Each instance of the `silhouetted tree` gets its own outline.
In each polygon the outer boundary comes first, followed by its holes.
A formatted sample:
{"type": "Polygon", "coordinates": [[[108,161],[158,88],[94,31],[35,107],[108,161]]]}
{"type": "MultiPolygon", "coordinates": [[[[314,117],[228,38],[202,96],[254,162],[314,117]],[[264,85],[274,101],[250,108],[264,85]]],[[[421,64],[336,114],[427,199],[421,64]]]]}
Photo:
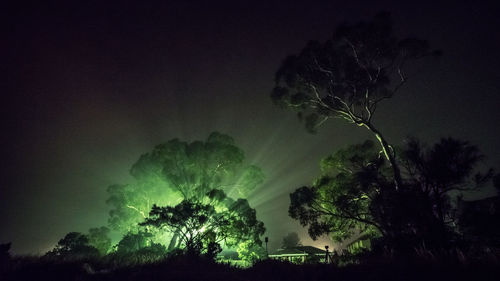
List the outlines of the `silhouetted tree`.
{"type": "Polygon", "coordinates": [[[467,201],[460,197],[457,203],[458,205],[457,215],[459,228],[463,238],[475,248],[490,247],[500,247],[500,219],[500,174],[496,174],[493,178],[493,184],[496,189],[497,187],[497,195],[485,198],[467,201]]]}
{"type": "Polygon", "coordinates": [[[123,236],[122,238],[116,246],[116,250],[111,254],[121,263],[131,263],[135,264],[140,263],[153,262],[161,259],[165,257],[167,253],[166,247],[158,243],[153,242],[152,234],[143,230],[139,230],[137,233],[130,232],[123,236]]]}
{"type": "Polygon", "coordinates": [[[281,247],[285,249],[297,247],[302,245],[299,237],[297,233],[295,232],[290,232],[283,238],[281,247]]]}
{"type": "Polygon", "coordinates": [[[476,172],[477,165],[483,158],[477,147],[467,142],[451,138],[443,138],[429,149],[425,149],[425,145],[422,145],[417,139],[411,139],[408,143],[407,147],[402,156],[405,168],[409,175],[409,184],[417,186],[423,191],[425,195],[432,199],[433,205],[433,211],[437,219],[441,221],[443,225],[451,223],[453,219],[449,213],[450,209],[449,194],[454,191],[465,192],[477,189],[493,177],[493,170],[491,169],[484,173],[476,172]]]}
{"type": "Polygon", "coordinates": [[[276,85],[271,95],[274,102],[282,106],[296,111],[305,121],[306,128],[313,132],[328,119],[339,118],[356,125],[367,129],[372,132],[380,144],[384,155],[392,167],[396,187],[402,185],[400,171],[393,149],[382,134],[373,123],[373,117],[380,102],[391,97],[406,83],[408,77],[404,67],[412,61],[431,55],[439,54],[430,50],[427,41],[414,38],[399,39],[393,35],[391,17],[385,13],[380,13],[369,22],[362,22],[352,25],[344,24],[337,28],[332,37],[325,42],[310,41],[300,53],[286,58],[276,73],[275,81],[276,85]]]}
{"type": "Polygon", "coordinates": [[[400,152],[400,159],[405,175],[406,190],[399,194],[384,190],[375,203],[377,220],[384,223],[383,228],[389,229],[393,240],[399,240],[401,246],[424,242],[426,247],[448,247],[458,240],[459,230],[457,226],[458,217],[456,207],[451,203],[459,194],[479,189],[493,177],[492,168],[484,173],[478,171],[478,165],[483,157],[477,147],[467,142],[451,138],[442,138],[440,141],[429,147],[415,139],[409,139],[405,148],[400,152]]]}
{"type": "Polygon", "coordinates": [[[203,252],[208,256],[213,257],[221,250],[220,243],[223,243],[228,246],[232,246],[245,241],[261,245],[260,237],[265,231],[263,223],[257,220],[255,210],[251,208],[246,200],[240,199],[236,201],[226,197],[222,191],[211,191],[208,196],[213,200],[212,202],[202,203],[186,200],[173,207],[169,206],[161,207],[154,205],[148,218],[140,225],[153,226],[160,229],[165,228],[170,231],[179,233],[181,243],[186,250],[188,254],[199,254],[203,252]]]}
{"type": "Polygon", "coordinates": [[[497,195],[500,196],[500,174],[496,174],[493,179],[493,183],[495,188],[496,188],[497,192],[497,195]]]}
{"type": "Polygon", "coordinates": [[[122,238],[116,246],[118,252],[125,252],[129,253],[132,252],[137,251],[142,248],[147,247],[151,242],[151,234],[147,232],[142,231],[138,231],[140,232],[134,233],[130,232],[123,236],[122,238]]]}
{"type": "Polygon", "coordinates": [[[188,253],[195,254],[200,254],[203,247],[203,242],[215,242],[215,233],[216,229],[225,227],[229,222],[224,216],[217,216],[214,206],[204,205],[188,201],[184,201],[174,207],[167,206],[161,207],[154,205],[150,213],[150,217],[146,219],[143,225],[149,225],[161,228],[165,227],[180,234],[180,239],[186,248],[188,253]]]}
{"type": "Polygon", "coordinates": [[[48,257],[54,257],[68,259],[82,259],[91,258],[99,256],[99,250],[89,244],[88,236],[78,232],[71,232],[67,234],[66,233],[65,237],[58,241],[58,242],[54,249],[50,251],[45,255],[48,257]]]}
{"type": "Polygon", "coordinates": [[[494,197],[484,198],[479,200],[467,201],[459,201],[458,224],[461,233],[466,242],[470,243],[474,247],[480,248],[487,247],[492,247],[500,248],[500,196],[492,196],[494,197]]]}
{"type": "Polygon", "coordinates": [[[10,258],[10,254],[9,252],[11,247],[11,243],[3,243],[5,244],[0,244],[0,265],[6,264],[10,258]]]}

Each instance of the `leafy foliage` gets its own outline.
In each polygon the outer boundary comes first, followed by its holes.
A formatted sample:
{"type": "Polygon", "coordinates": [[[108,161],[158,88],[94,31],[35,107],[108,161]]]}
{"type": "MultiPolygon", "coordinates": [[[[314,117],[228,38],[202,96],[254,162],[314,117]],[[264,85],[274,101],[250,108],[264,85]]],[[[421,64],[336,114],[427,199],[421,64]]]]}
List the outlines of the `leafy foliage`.
{"type": "Polygon", "coordinates": [[[238,244],[237,250],[238,256],[239,258],[248,264],[252,265],[253,264],[260,260],[263,260],[267,255],[267,254],[265,250],[262,246],[262,245],[257,244],[250,240],[246,241],[238,244]]]}
{"type": "Polygon", "coordinates": [[[293,55],[286,58],[276,73],[275,84],[271,97],[276,104],[297,112],[299,117],[304,120],[306,128],[311,132],[315,132],[323,123],[332,118],[339,118],[356,125],[368,129],[376,138],[379,142],[385,157],[389,162],[393,172],[394,188],[398,188],[402,183],[401,174],[394,151],[382,134],[373,124],[372,119],[380,102],[393,96],[409,78],[404,67],[410,62],[423,57],[440,54],[436,51],[431,51],[426,41],[414,38],[397,39],[393,34],[392,22],[388,13],[380,13],[369,22],[362,22],[352,25],[344,24],[337,28],[332,37],[325,42],[310,41],[298,55],[293,55]]]}
{"type": "Polygon", "coordinates": [[[109,223],[112,227],[125,233],[129,231],[137,231],[137,225],[147,217],[154,204],[158,206],[174,206],[185,200],[202,201],[210,191],[215,189],[226,190],[230,195],[245,196],[263,181],[264,176],[262,171],[257,166],[244,164],[244,152],[236,146],[233,139],[229,136],[214,131],[205,141],[196,141],[189,143],[174,139],[155,147],[152,152],[142,155],[129,171],[136,182],[123,185],[113,185],[108,188],[109,197],[107,203],[111,207],[109,223]]]}
{"type": "Polygon", "coordinates": [[[67,234],[66,233],[65,237],[58,241],[58,242],[54,249],[50,251],[45,255],[48,257],[54,257],[66,259],[82,259],[91,258],[99,256],[99,250],[89,244],[88,236],[77,232],[71,232],[67,234]]]}
{"type": "Polygon", "coordinates": [[[130,232],[123,236],[122,238],[116,246],[116,251],[120,253],[132,253],[137,251],[150,245],[151,243],[152,234],[148,232],[143,231],[139,231],[136,233],[130,232]]]}
{"type": "Polygon", "coordinates": [[[291,203],[288,214],[293,218],[299,220],[303,226],[309,226],[308,231],[311,237],[315,239],[321,235],[329,233],[335,241],[341,241],[359,232],[377,233],[379,225],[373,218],[370,210],[372,200],[380,191],[381,184],[387,184],[382,172],[384,161],[378,154],[372,141],[367,141],[360,145],[354,145],[330,155],[321,161],[322,175],[315,181],[315,185],[311,187],[301,187],[290,195],[291,203]]]}
{"type": "Polygon", "coordinates": [[[386,13],[380,13],[371,22],[362,22],[352,25],[344,24],[337,28],[332,37],[324,43],[311,40],[300,53],[286,58],[276,73],[276,85],[271,96],[275,103],[297,111],[301,116],[305,116],[306,126],[309,130],[313,131],[326,120],[332,117],[338,117],[360,126],[370,123],[379,102],[392,97],[397,90],[405,83],[407,78],[403,68],[409,61],[437,53],[430,50],[427,41],[414,38],[397,39],[393,34],[390,16],[386,13]]]}
{"type": "Polygon", "coordinates": [[[93,228],[89,229],[88,239],[89,241],[90,246],[91,245],[98,250],[101,255],[103,255],[107,254],[111,247],[111,240],[109,236],[109,234],[110,230],[106,227],[100,227],[98,228],[93,228]]]}
{"type": "Polygon", "coordinates": [[[258,167],[244,164],[244,152],[236,146],[233,139],[226,135],[215,132],[210,134],[206,141],[197,141],[190,143],[183,142],[176,139],[171,140],[167,143],[156,146],[152,152],[142,155],[132,168],[130,173],[137,179],[141,180],[149,177],[151,171],[155,171],[166,184],[181,195],[183,199],[192,200],[198,200],[211,190],[218,189],[234,192],[239,196],[245,196],[263,181],[263,173],[258,167]]]}
{"type": "Polygon", "coordinates": [[[301,187],[291,194],[290,216],[300,221],[301,225],[308,226],[311,237],[315,238],[323,234],[330,234],[334,240],[340,241],[361,234],[370,237],[382,236],[382,242],[395,248],[408,250],[420,244],[430,248],[448,247],[458,238],[459,230],[456,226],[457,218],[456,210],[451,203],[451,199],[459,193],[477,189],[492,178],[492,170],[479,174],[475,172],[481,157],[477,148],[467,142],[454,139],[445,138],[429,148],[414,139],[409,141],[406,148],[402,149],[400,153],[404,169],[404,185],[401,189],[387,188],[393,184],[382,157],[377,154],[371,141],[342,149],[321,161],[322,174],[312,187],[301,187]]]}
{"type": "MultiPolygon", "coordinates": [[[[109,196],[106,202],[111,207],[109,219],[109,225],[114,229],[124,233],[131,231],[137,232],[138,223],[144,220],[147,216],[153,204],[174,204],[181,201],[182,197],[174,192],[163,180],[152,176],[148,179],[137,180],[133,183],[129,184],[117,184],[109,186],[107,190],[109,196]]],[[[151,172],[152,175],[155,173],[151,172]]]]}
{"type": "Polygon", "coordinates": [[[263,223],[257,220],[255,210],[249,207],[248,203],[245,199],[240,199],[236,201],[226,197],[222,191],[217,192],[211,192],[210,197],[214,200],[209,204],[205,204],[198,202],[186,200],[173,207],[169,206],[161,207],[153,206],[149,216],[142,225],[153,226],[160,229],[164,228],[172,232],[179,233],[181,242],[189,254],[199,254],[203,252],[214,258],[216,253],[222,250],[219,245],[223,243],[227,246],[232,246],[245,241],[252,243],[260,244],[260,237],[265,231],[263,223]],[[218,209],[214,206],[219,202],[218,209]]]}
{"type": "MultiPolygon", "coordinates": [[[[264,228],[256,219],[255,212],[244,199],[234,201],[230,196],[246,196],[262,182],[264,177],[263,172],[257,166],[245,164],[243,151],[238,147],[230,136],[214,132],[204,141],[195,141],[190,143],[174,139],[156,146],[152,151],[141,156],[129,171],[134,179],[134,183],[122,185],[113,185],[108,188],[109,197],[107,202],[111,207],[109,223],[112,227],[125,233],[140,233],[139,224],[147,220],[142,226],[158,226],[147,230],[153,242],[165,244],[170,241],[167,249],[171,250],[182,245],[192,250],[198,248],[194,245],[201,243],[204,249],[217,250],[217,246],[206,239],[191,241],[185,237],[181,237],[187,225],[173,227],[172,223],[192,223],[202,215],[219,217],[223,214],[237,214],[240,219],[232,218],[235,233],[237,223],[241,231],[249,231],[246,233],[256,233],[251,229],[245,229],[246,226],[264,228]],[[165,212],[170,214],[168,225],[163,225],[166,221],[160,222],[160,215],[165,212]],[[170,231],[158,230],[164,226],[170,231]],[[175,217],[180,220],[174,222],[175,217]]],[[[224,243],[232,243],[229,238],[225,238],[224,243]]],[[[261,241],[257,238],[252,237],[253,241],[261,241]]],[[[233,232],[230,237],[237,237],[233,232]]],[[[213,235],[207,232],[206,237],[213,235]]],[[[193,227],[193,231],[200,230],[193,227]]]]}
{"type": "Polygon", "coordinates": [[[474,173],[477,166],[483,157],[479,152],[478,148],[465,141],[458,140],[450,138],[443,138],[430,149],[426,149],[418,140],[412,139],[408,142],[408,146],[402,155],[405,168],[409,175],[409,184],[418,187],[427,197],[432,198],[434,215],[444,224],[451,223],[453,219],[450,212],[451,206],[449,200],[449,194],[453,191],[459,191],[461,192],[475,190],[491,179],[493,175],[492,168],[485,173],[478,172],[474,173]]]}

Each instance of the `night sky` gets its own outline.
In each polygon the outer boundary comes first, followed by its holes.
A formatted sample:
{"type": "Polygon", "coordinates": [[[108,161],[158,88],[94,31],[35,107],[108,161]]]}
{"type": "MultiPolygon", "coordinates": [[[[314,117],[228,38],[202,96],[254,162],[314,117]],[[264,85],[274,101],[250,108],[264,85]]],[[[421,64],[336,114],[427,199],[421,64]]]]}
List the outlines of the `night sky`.
{"type": "Polygon", "coordinates": [[[157,144],[175,137],[190,141],[204,139],[214,130],[233,136],[250,162],[262,167],[267,177],[265,183],[248,198],[267,227],[271,248],[277,248],[287,232],[298,231],[304,243],[322,247],[327,241],[312,242],[299,224],[288,217],[289,192],[303,185],[309,185],[319,172],[318,160],[335,150],[373,137],[365,130],[335,119],[314,135],[309,134],[293,113],[273,106],[270,96],[275,72],[284,58],[301,50],[309,39],[325,40],[340,22],[368,20],[379,11],[392,12],[396,34],[428,39],[433,47],[443,50],[443,57],[420,64],[416,73],[397,96],[381,105],[374,119],[375,124],[393,144],[402,144],[405,136],[412,135],[431,143],[449,135],[475,143],[486,156],[485,165],[500,169],[499,125],[500,121],[500,17],[492,1],[451,1],[447,4],[421,1],[266,1],[261,4],[256,1],[176,1],[163,1],[159,4],[129,4],[125,1],[67,1],[72,5],[40,0],[38,4],[2,4],[1,95],[0,243],[11,242],[14,253],[44,253],[68,232],[86,230],[107,224],[106,188],[111,184],[130,182],[128,170],[141,154],[148,152],[157,144]]]}

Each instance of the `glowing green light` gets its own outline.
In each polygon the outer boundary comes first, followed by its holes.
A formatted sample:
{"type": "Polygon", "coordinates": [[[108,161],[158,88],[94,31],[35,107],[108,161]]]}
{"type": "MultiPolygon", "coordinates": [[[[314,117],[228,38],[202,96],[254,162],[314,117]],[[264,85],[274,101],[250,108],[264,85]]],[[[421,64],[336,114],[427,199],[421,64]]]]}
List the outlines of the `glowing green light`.
{"type": "MultiPolygon", "coordinates": [[[[212,235],[213,242],[220,242],[226,247],[231,247],[243,241],[248,248],[259,240],[258,236],[252,238],[252,227],[256,227],[256,236],[264,232],[262,223],[256,220],[254,211],[245,200],[234,198],[248,195],[263,182],[264,174],[258,166],[245,164],[243,151],[235,145],[231,137],[218,133],[212,133],[205,141],[185,142],[175,139],[159,145],[150,152],[143,155],[132,167],[130,172],[134,179],[133,183],[122,185],[113,185],[108,188],[109,197],[107,203],[111,207],[109,223],[114,229],[124,233],[139,233],[144,227],[150,235],[148,240],[167,246],[187,246],[194,237],[207,237],[212,235]],[[216,219],[210,226],[201,224],[196,227],[190,224],[190,217],[184,218],[185,226],[180,222],[178,227],[164,229],[162,223],[172,226],[168,220],[157,220],[153,223],[139,226],[141,222],[148,221],[153,206],[166,207],[165,211],[174,212],[173,206],[180,206],[181,202],[190,202],[211,208],[209,220],[216,219]],[[218,226],[216,222],[220,223],[222,216],[236,224],[230,228],[225,224],[218,226]]],[[[247,255],[255,256],[250,250],[247,255]]]]}

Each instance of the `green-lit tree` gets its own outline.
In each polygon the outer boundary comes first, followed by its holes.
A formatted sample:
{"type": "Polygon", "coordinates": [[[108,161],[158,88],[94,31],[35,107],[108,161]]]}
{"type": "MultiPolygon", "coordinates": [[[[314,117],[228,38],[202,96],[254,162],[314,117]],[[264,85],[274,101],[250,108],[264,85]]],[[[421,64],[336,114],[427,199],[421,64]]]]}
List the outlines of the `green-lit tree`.
{"type": "Polygon", "coordinates": [[[238,244],[238,246],[236,250],[240,259],[244,261],[248,264],[254,264],[254,263],[267,257],[267,253],[265,249],[261,245],[254,243],[250,240],[246,241],[238,244]]]}
{"type": "Polygon", "coordinates": [[[229,136],[214,132],[209,136],[205,142],[199,141],[189,143],[174,139],[155,147],[152,152],[142,155],[138,161],[133,165],[130,172],[136,181],[132,184],[118,185],[113,185],[108,188],[109,197],[107,201],[111,208],[110,215],[110,223],[113,228],[128,231],[146,218],[153,204],[162,205],[175,205],[184,200],[200,200],[209,190],[218,189],[224,190],[231,195],[245,196],[263,181],[263,173],[257,166],[244,164],[244,152],[236,146],[233,139],[229,136]]]}
{"type": "MultiPolygon", "coordinates": [[[[222,192],[224,198],[228,197],[245,197],[258,185],[263,182],[263,172],[256,166],[245,163],[243,150],[239,148],[231,137],[214,131],[205,141],[185,142],[177,139],[173,139],[157,146],[152,151],[141,156],[139,160],[132,166],[130,173],[134,179],[134,183],[122,185],[113,185],[108,188],[109,197],[107,201],[111,208],[109,222],[112,227],[125,233],[129,232],[138,233],[138,224],[146,219],[154,205],[164,207],[177,205],[183,201],[188,201],[197,204],[215,203],[208,195],[222,192]]],[[[168,243],[168,248],[172,249],[179,245],[181,233],[176,229],[172,232],[161,232],[162,235],[154,235],[155,242],[168,243]]],[[[220,202],[216,205],[212,205],[215,209],[228,207],[220,202]]],[[[157,231],[150,227],[149,231],[157,231]]]]}
{"type": "Polygon", "coordinates": [[[109,196],[106,202],[111,207],[109,221],[109,225],[114,229],[122,233],[137,232],[138,223],[142,222],[147,216],[154,203],[164,205],[171,204],[175,204],[181,201],[182,197],[178,194],[167,184],[160,178],[154,177],[156,176],[152,171],[149,179],[141,179],[129,184],[117,184],[109,186],[107,190],[109,196]]]}
{"type": "Polygon", "coordinates": [[[309,131],[313,132],[326,121],[333,118],[339,118],[360,127],[368,129],[376,138],[379,142],[384,155],[392,167],[396,187],[402,185],[400,169],[396,161],[396,156],[393,149],[381,132],[377,129],[373,122],[373,117],[380,102],[393,96],[408,80],[408,76],[405,67],[412,61],[431,55],[439,54],[430,50],[427,41],[413,38],[398,39],[392,32],[392,23],[388,14],[382,12],[369,22],[362,22],[352,25],[345,24],[338,27],[331,38],[325,42],[310,41],[299,54],[287,57],[276,73],[275,81],[276,85],[271,95],[274,102],[283,107],[291,109],[297,112],[300,118],[304,118],[306,127],[309,131]]]}
{"type": "Polygon", "coordinates": [[[138,161],[134,164],[131,170],[132,176],[140,181],[150,178],[151,171],[155,172],[167,185],[180,194],[184,200],[198,200],[204,197],[210,190],[217,189],[223,190],[230,196],[245,197],[258,185],[262,183],[264,175],[258,167],[244,163],[244,151],[236,146],[233,137],[216,132],[210,134],[206,141],[195,141],[191,143],[184,142],[174,139],[166,143],[156,146],[152,152],[142,155],[138,161]]]}

